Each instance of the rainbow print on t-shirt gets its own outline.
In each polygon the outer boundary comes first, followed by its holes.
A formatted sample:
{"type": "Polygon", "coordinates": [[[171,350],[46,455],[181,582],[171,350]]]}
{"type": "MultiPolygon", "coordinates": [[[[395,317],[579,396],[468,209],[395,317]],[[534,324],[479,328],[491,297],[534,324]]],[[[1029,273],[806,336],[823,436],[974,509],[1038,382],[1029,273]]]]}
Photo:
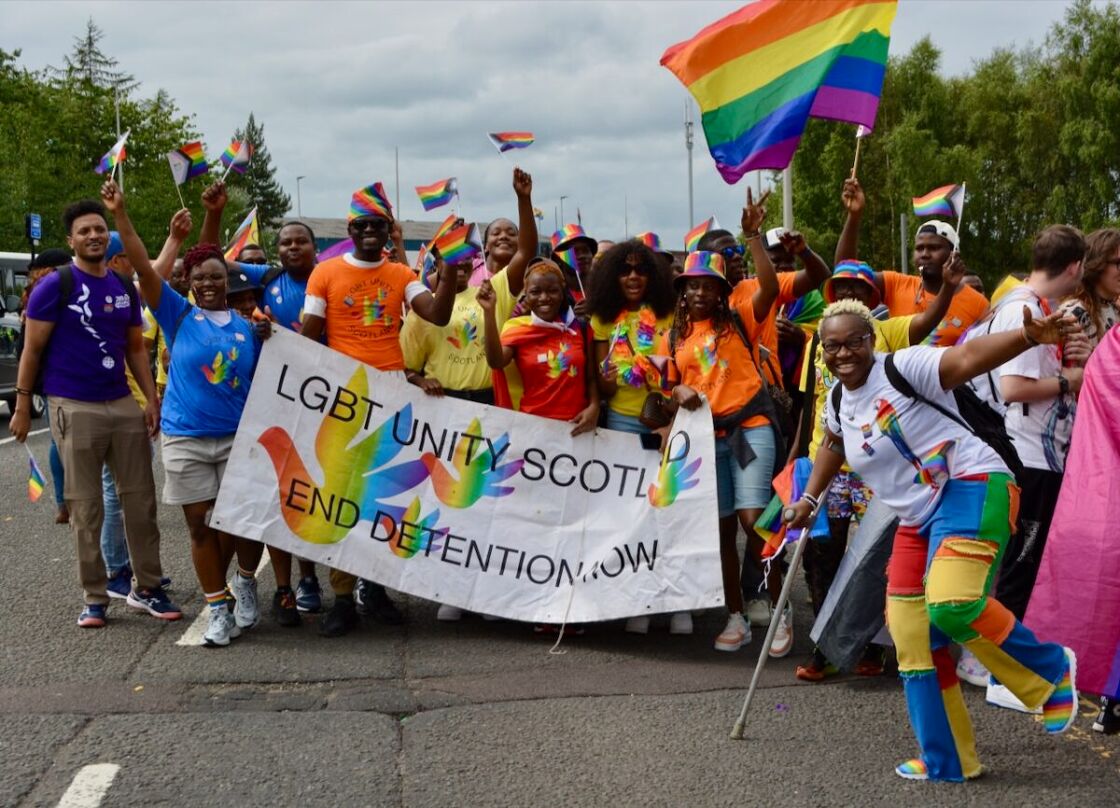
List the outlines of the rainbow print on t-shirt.
{"type": "Polygon", "coordinates": [[[237,348],[233,346],[225,355],[219,350],[210,366],[201,366],[201,370],[209,383],[216,386],[228,380],[230,388],[235,389],[239,386],[240,381],[236,374],[236,361],[239,355],[237,348]]]}
{"type": "Polygon", "coordinates": [[[477,328],[472,322],[464,321],[454,332],[452,335],[447,337],[447,341],[458,350],[462,350],[469,346],[477,337],[477,328]]]}
{"type": "Polygon", "coordinates": [[[380,324],[386,326],[390,326],[393,321],[391,315],[387,313],[385,301],[387,297],[387,291],[383,288],[379,288],[375,299],[372,301],[367,297],[363,299],[363,325],[373,325],[380,324]]]}
{"type": "Polygon", "coordinates": [[[573,377],[577,375],[577,369],[572,363],[573,351],[571,345],[566,342],[561,342],[557,352],[548,351],[546,357],[549,368],[547,376],[553,380],[566,374],[573,377]]]}
{"type": "Polygon", "coordinates": [[[698,363],[703,374],[709,374],[714,370],[727,368],[728,364],[725,359],[719,359],[716,353],[716,338],[714,334],[709,334],[705,339],[703,344],[694,347],[694,355],[698,363]]]}
{"type": "Polygon", "coordinates": [[[899,452],[917,471],[914,481],[937,489],[949,478],[948,455],[956,441],[946,441],[934,447],[923,459],[919,459],[907,442],[901,428],[896,409],[885,399],[879,399],[876,405],[877,409],[876,424],[883,435],[889,438],[899,452]]]}

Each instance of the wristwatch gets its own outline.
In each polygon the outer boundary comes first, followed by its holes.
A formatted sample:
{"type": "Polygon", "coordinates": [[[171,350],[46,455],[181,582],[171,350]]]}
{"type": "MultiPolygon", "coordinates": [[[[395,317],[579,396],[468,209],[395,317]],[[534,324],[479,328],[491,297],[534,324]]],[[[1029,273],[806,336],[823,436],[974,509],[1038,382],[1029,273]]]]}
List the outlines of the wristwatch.
{"type": "Polygon", "coordinates": [[[1058,378],[1060,394],[1064,396],[1070,394],[1070,381],[1063,375],[1059,374],[1058,378]]]}

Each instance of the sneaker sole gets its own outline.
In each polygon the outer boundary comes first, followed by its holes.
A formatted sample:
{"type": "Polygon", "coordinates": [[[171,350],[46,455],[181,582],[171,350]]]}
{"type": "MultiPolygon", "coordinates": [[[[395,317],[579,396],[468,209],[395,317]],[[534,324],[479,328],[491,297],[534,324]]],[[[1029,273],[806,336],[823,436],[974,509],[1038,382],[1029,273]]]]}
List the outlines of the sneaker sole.
{"type": "Polygon", "coordinates": [[[159,612],[150,608],[145,604],[132,598],[130,594],[126,599],[127,606],[138,611],[143,611],[155,618],[167,621],[175,621],[181,619],[183,615],[181,612],[159,612]]]}
{"type": "Polygon", "coordinates": [[[956,671],[958,679],[973,686],[981,688],[986,688],[989,681],[989,675],[985,675],[981,676],[967,673],[958,667],[956,671]]]}
{"type": "Polygon", "coordinates": [[[722,643],[717,640],[714,644],[714,649],[723,652],[734,652],[740,650],[745,645],[749,644],[751,638],[747,637],[741,642],[736,644],[730,643],[722,643]]]}
{"type": "Polygon", "coordinates": [[[234,625],[229,634],[225,643],[220,643],[213,641],[208,638],[204,637],[202,643],[201,642],[202,647],[218,648],[219,647],[228,647],[233,639],[235,639],[239,637],[241,633],[240,628],[234,625]]]}
{"type": "Polygon", "coordinates": [[[82,628],[103,628],[107,625],[107,621],[103,619],[93,618],[88,618],[84,620],[80,619],[77,621],[77,625],[82,628]]]}
{"type": "Polygon", "coordinates": [[[1072,649],[1067,647],[1063,649],[1068,660],[1072,710],[1068,720],[1060,727],[1052,730],[1046,728],[1046,732],[1051,735],[1059,735],[1065,733],[1075,722],[1078,716],[1079,700],[1079,695],[1076,684],[1077,661],[1076,655],[1072,649]]]}

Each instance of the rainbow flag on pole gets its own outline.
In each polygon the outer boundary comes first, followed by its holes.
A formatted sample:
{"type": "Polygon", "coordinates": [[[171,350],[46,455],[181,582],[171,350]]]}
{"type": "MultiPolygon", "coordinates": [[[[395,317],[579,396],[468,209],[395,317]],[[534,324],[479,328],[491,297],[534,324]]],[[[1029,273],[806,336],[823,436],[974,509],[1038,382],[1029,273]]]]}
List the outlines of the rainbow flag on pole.
{"type": "Polygon", "coordinates": [[[888,52],[890,31],[897,7],[895,0],[758,0],[702,29],[695,37],[667,48],[660,63],[674,73],[697,100],[710,153],[726,183],[733,184],[749,171],[788,167],[810,116],[874,127],[888,52]]]}
{"type": "Polygon", "coordinates": [[[946,185],[933,190],[923,196],[912,198],[913,210],[915,215],[920,217],[935,216],[941,216],[952,217],[959,216],[963,208],[965,190],[963,185],[946,185]]]}
{"type": "Polygon", "coordinates": [[[28,497],[31,502],[36,502],[41,496],[45,487],[45,477],[28,447],[29,465],[28,492],[28,497]]]}
{"type": "Polygon", "coordinates": [[[242,222],[235,233],[230,244],[223,253],[227,261],[236,260],[237,256],[247,244],[260,244],[259,226],[256,207],[254,207],[242,222]]]}
{"type": "MultiPolygon", "coordinates": [[[[795,460],[787,465],[772,482],[775,493],[767,507],[760,516],[755,526],[756,533],[767,543],[762,552],[762,558],[769,558],[777,554],[785,543],[796,539],[800,531],[791,536],[782,520],[782,513],[785,507],[800,499],[806,488],[813,463],[808,458],[802,457],[795,460]]],[[[822,507],[810,529],[810,536],[825,536],[829,535],[826,509],[822,507]]]]}
{"type": "Polygon", "coordinates": [[[204,148],[201,142],[195,141],[184,145],[180,148],[167,153],[167,157],[170,164],[174,179],[177,185],[182,185],[190,179],[208,173],[209,167],[205,157],[204,148]]]}
{"type": "Polygon", "coordinates": [[[453,229],[437,237],[433,242],[447,265],[460,263],[469,260],[483,251],[480,233],[476,224],[463,225],[463,226],[453,229]]]}
{"type": "Polygon", "coordinates": [[[688,252],[692,252],[697,251],[699,242],[703,235],[712,230],[721,228],[715,216],[712,216],[689,231],[685,236],[685,247],[688,252]]]}
{"type": "Polygon", "coordinates": [[[535,139],[533,134],[529,132],[500,132],[496,133],[488,133],[488,137],[493,145],[497,148],[500,153],[515,149],[522,149],[532,145],[535,139]]]}
{"type": "Polygon", "coordinates": [[[96,173],[101,174],[110,173],[111,175],[117,164],[126,159],[126,153],[125,144],[131,130],[125,132],[106,154],[101,159],[99,163],[94,169],[96,173]]]}
{"type": "Polygon", "coordinates": [[[252,145],[247,141],[232,140],[230,145],[222,154],[219,159],[223,166],[228,170],[232,170],[240,174],[244,174],[250,162],[253,151],[252,145]]]}
{"type": "Polygon", "coordinates": [[[457,180],[454,176],[426,186],[416,186],[416,190],[425,212],[447,204],[457,193],[457,180]]]}

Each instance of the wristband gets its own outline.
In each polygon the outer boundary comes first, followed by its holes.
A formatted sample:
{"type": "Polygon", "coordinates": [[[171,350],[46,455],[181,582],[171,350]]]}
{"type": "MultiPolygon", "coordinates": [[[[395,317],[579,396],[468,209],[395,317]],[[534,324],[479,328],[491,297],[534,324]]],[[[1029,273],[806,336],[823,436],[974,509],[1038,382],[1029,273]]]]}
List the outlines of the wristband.
{"type": "Polygon", "coordinates": [[[805,491],[802,495],[800,499],[809,502],[813,510],[816,510],[819,506],[820,502],[818,497],[816,497],[809,493],[805,491]]]}
{"type": "Polygon", "coordinates": [[[1063,375],[1059,374],[1057,378],[1058,379],[1060,395],[1065,396],[1070,394],[1070,383],[1068,378],[1063,375]]]}
{"type": "Polygon", "coordinates": [[[32,396],[34,392],[28,389],[22,388],[17,386],[15,389],[16,394],[19,395],[32,396]]]}

